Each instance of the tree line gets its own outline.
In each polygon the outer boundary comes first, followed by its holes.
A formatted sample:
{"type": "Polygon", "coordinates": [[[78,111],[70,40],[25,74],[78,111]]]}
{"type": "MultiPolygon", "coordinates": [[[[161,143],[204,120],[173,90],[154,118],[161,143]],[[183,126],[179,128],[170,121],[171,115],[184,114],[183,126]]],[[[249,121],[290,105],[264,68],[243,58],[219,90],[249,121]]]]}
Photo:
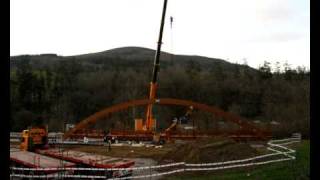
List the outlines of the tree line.
{"type": "MultiPolygon", "coordinates": [[[[31,125],[47,123],[51,131],[62,131],[66,123],[75,123],[102,109],[115,104],[135,99],[146,99],[148,95],[152,63],[145,61],[124,60],[118,57],[104,62],[101,58],[95,61],[82,61],[78,59],[71,58],[67,60],[63,60],[44,66],[39,66],[28,56],[23,56],[18,60],[11,60],[12,67],[10,74],[10,98],[11,114],[10,119],[11,131],[20,131],[31,125]]],[[[235,113],[254,121],[259,121],[267,123],[276,122],[280,124],[278,128],[280,133],[301,132],[305,135],[309,135],[310,108],[309,106],[310,72],[302,67],[292,68],[287,64],[282,65],[278,64],[274,69],[269,62],[265,62],[259,69],[253,69],[244,64],[239,64],[228,67],[222,63],[211,66],[203,66],[196,58],[180,63],[166,61],[161,66],[159,77],[158,97],[166,97],[190,100],[220,107],[223,110],[235,113]]],[[[98,126],[106,129],[118,127],[125,128],[132,128],[134,124],[133,117],[144,117],[144,108],[137,107],[113,115],[106,121],[101,122],[98,126]]],[[[184,113],[185,109],[181,108],[164,108],[160,107],[155,109],[155,115],[159,122],[159,127],[163,128],[167,126],[173,116],[178,116],[184,113]]],[[[202,123],[203,128],[210,127],[211,122],[207,120],[209,118],[195,115],[198,120],[199,127],[202,123]]]]}

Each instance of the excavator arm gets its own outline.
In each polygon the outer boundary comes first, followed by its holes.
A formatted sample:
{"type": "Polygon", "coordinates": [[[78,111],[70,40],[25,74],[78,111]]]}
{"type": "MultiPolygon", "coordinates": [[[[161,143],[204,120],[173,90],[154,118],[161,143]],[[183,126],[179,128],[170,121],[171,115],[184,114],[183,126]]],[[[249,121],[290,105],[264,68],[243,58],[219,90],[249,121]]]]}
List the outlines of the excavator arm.
{"type": "MultiPolygon", "coordinates": [[[[179,121],[181,118],[177,119],[178,118],[175,118],[172,123],[165,131],[165,133],[168,133],[177,126],[179,121]]],[[[193,106],[189,106],[189,108],[186,113],[183,117],[185,117],[188,121],[193,111],[193,106]]]]}

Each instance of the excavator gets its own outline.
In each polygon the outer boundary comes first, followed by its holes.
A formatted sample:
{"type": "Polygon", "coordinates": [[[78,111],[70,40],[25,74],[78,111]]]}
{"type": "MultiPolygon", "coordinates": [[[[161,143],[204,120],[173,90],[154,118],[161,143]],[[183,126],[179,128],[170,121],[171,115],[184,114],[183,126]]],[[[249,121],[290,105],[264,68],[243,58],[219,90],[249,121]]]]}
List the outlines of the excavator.
{"type": "Polygon", "coordinates": [[[177,118],[174,118],[171,125],[165,130],[165,133],[168,134],[180,124],[187,124],[189,122],[191,114],[192,114],[193,110],[193,106],[190,106],[185,115],[181,117],[177,118]]]}
{"type": "Polygon", "coordinates": [[[33,150],[44,148],[48,146],[48,127],[47,125],[43,125],[43,118],[42,116],[38,116],[34,125],[29,127],[26,129],[22,131],[21,138],[20,149],[26,151],[35,151],[33,150]]]}
{"type": "Polygon", "coordinates": [[[22,135],[21,140],[20,149],[26,151],[34,151],[35,149],[42,148],[46,147],[48,144],[48,128],[49,127],[40,125],[41,126],[34,126],[22,131],[22,135]]]}
{"type": "Polygon", "coordinates": [[[170,136],[173,131],[177,130],[178,127],[185,124],[188,124],[189,120],[190,122],[190,117],[193,111],[193,106],[190,106],[186,113],[185,114],[185,115],[178,118],[174,118],[172,121],[172,123],[164,132],[166,139],[166,140],[170,141],[170,136]]]}

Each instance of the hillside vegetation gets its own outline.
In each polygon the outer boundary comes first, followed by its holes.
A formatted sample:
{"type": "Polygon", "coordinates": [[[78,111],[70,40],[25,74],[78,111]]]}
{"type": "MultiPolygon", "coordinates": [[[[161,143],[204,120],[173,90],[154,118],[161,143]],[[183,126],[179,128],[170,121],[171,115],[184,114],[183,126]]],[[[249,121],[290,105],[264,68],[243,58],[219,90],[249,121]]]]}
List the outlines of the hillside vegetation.
{"type": "MultiPolygon", "coordinates": [[[[149,85],[153,66],[154,50],[135,47],[124,47],[98,53],[75,56],[60,56],[53,54],[14,56],[10,58],[10,71],[11,131],[20,131],[30,125],[42,123],[49,124],[49,129],[53,131],[63,130],[64,123],[75,123],[100,110],[114,104],[134,99],[144,99],[148,97],[149,85]]],[[[266,62],[258,69],[254,69],[244,64],[233,64],[223,60],[197,56],[172,55],[167,53],[161,53],[158,96],[191,100],[219,107],[226,111],[234,112],[246,118],[266,123],[276,121],[280,123],[275,128],[279,134],[286,134],[298,131],[307,137],[309,133],[309,88],[310,72],[301,67],[294,69],[285,64],[284,71],[280,71],[280,67],[272,69],[270,63],[266,62]]],[[[125,129],[134,127],[133,118],[138,117],[144,117],[145,108],[133,108],[126,111],[117,113],[98,124],[99,128],[106,129],[115,127],[125,129]]],[[[171,121],[172,117],[185,114],[185,109],[177,107],[155,107],[155,115],[159,122],[159,128],[165,128],[171,121]]],[[[199,128],[207,129],[211,127],[210,119],[212,116],[198,112],[193,115],[199,128]]]]}

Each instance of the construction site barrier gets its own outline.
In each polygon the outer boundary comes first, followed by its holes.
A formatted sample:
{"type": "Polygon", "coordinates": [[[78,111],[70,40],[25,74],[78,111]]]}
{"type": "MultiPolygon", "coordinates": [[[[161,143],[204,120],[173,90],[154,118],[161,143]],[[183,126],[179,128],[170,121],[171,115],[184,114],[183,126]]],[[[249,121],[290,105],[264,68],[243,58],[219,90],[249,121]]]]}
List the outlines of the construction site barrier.
{"type": "Polygon", "coordinates": [[[109,170],[107,171],[125,170],[140,170],[151,169],[155,169],[169,167],[184,165],[186,164],[184,162],[180,162],[178,163],[174,163],[162,165],[151,166],[139,167],[121,168],[77,168],[69,167],[51,168],[30,168],[12,167],[9,169],[13,170],[17,170],[34,171],[61,171],[76,170],[83,171],[87,170],[92,171],[104,171],[109,170]]]}
{"type": "Polygon", "coordinates": [[[80,175],[64,174],[64,172],[53,174],[43,175],[21,174],[16,174],[15,171],[23,172],[24,171],[38,171],[51,170],[66,171],[70,170],[85,171],[120,171],[125,170],[130,171],[149,170],[151,171],[144,171],[144,173],[150,173],[143,175],[134,175],[129,177],[115,178],[111,178],[119,180],[130,179],[136,179],[149,178],[161,176],[168,175],[181,172],[194,171],[211,171],[218,170],[252,166],[268,164],[278,162],[288,161],[297,159],[293,154],[297,151],[284,146],[302,141],[300,136],[295,136],[292,138],[277,140],[272,140],[267,143],[268,147],[266,148],[274,153],[263,155],[257,156],[245,159],[211,163],[190,164],[183,162],[152,166],[142,167],[118,168],[107,168],[109,169],[101,168],[37,168],[27,168],[11,167],[11,172],[10,177],[33,178],[41,179],[48,178],[64,178],[87,179],[87,178],[94,179],[98,179],[107,178],[106,176],[80,175]],[[154,169],[169,168],[178,168],[176,169],[163,172],[155,172],[150,170],[154,169]],[[281,156],[279,155],[285,156],[280,158],[270,160],[268,159],[264,161],[256,162],[256,160],[260,160],[264,158],[275,156],[281,156]]]}

